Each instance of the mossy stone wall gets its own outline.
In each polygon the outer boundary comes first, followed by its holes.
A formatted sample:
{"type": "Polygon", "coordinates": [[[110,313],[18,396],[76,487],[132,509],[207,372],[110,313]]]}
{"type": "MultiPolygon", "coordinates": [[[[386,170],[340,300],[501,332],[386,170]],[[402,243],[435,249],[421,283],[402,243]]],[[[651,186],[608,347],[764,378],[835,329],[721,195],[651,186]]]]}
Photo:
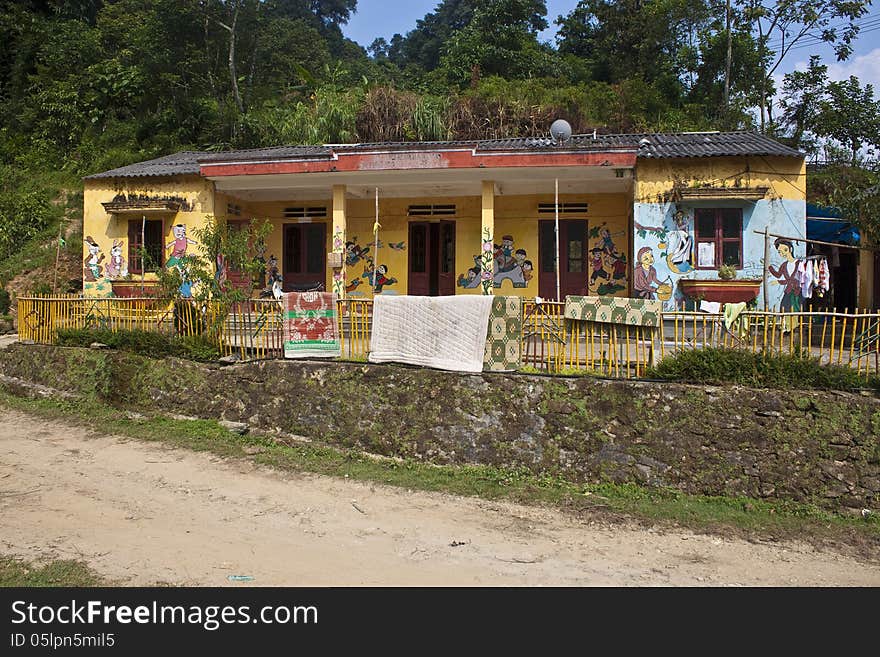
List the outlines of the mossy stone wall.
{"type": "Polygon", "coordinates": [[[880,501],[880,399],[831,391],[767,390],[508,374],[468,375],[401,366],[326,362],[263,361],[220,368],[172,358],[156,360],[118,351],[15,345],[0,352],[0,374],[130,408],[246,422],[258,429],[303,435],[312,439],[389,456],[404,456],[444,464],[484,463],[527,468],[584,482],[611,481],[673,487],[689,493],[789,499],[812,502],[827,508],[878,508],[880,501]]]}

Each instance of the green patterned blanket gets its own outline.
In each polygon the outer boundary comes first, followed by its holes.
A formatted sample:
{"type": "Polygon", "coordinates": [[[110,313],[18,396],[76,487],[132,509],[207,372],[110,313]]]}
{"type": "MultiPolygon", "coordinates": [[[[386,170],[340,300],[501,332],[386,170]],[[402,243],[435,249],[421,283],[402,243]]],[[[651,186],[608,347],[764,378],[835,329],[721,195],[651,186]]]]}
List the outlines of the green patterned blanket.
{"type": "Polygon", "coordinates": [[[522,315],[522,301],[520,297],[512,296],[495,296],[490,311],[488,330],[484,360],[484,371],[508,371],[517,370],[521,367],[522,315]]]}
{"type": "Polygon", "coordinates": [[[565,319],[617,324],[660,327],[661,323],[662,301],[616,297],[576,296],[566,296],[564,314],[565,319]]]}

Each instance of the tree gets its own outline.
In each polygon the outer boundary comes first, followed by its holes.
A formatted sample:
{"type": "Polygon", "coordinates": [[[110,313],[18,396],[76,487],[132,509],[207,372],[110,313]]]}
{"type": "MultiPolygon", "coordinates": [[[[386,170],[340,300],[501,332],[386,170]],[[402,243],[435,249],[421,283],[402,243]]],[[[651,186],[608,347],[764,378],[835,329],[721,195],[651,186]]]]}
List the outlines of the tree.
{"type": "Polygon", "coordinates": [[[782,110],[781,123],[789,135],[792,146],[815,154],[817,145],[815,137],[816,131],[816,121],[828,82],[827,75],[827,66],[820,64],[820,56],[812,55],[806,71],[794,71],[785,75],[781,103],[782,110]]]}
{"type": "Polygon", "coordinates": [[[576,55],[589,63],[594,80],[614,83],[639,78],[657,87],[665,97],[674,102],[679,101],[692,83],[699,59],[699,34],[710,26],[710,12],[705,0],[581,0],[568,16],[560,16],[556,22],[560,27],[557,39],[560,53],[576,55]]]}
{"type": "Polygon", "coordinates": [[[762,69],[755,42],[748,25],[744,25],[736,12],[732,12],[729,28],[725,11],[724,19],[718,18],[707,24],[700,32],[696,68],[696,78],[689,91],[689,100],[693,103],[702,105],[713,126],[734,129],[750,127],[753,121],[748,109],[757,105],[759,101],[759,83],[762,69]]]}
{"type": "Polygon", "coordinates": [[[792,145],[818,155],[820,147],[824,147],[826,160],[843,160],[854,166],[874,155],[873,148],[880,145],[880,102],[875,100],[873,87],[869,84],[862,88],[857,78],[853,76],[844,81],[829,81],[827,77],[827,67],[819,63],[819,56],[812,56],[807,71],[796,71],[786,75],[784,80],[782,107],[782,123],[789,133],[792,145]]]}
{"type": "Polygon", "coordinates": [[[812,175],[808,189],[808,201],[836,208],[840,211],[843,217],[860,228],[864,242],[870,245],[880,245],[880,170],[875,164],[868,166],[833,165],[824,168],[812,175]]]}
{"type": "Polygon", "coordinates": [[[441,53],[444,45],[454,33],[464,28],[472,19],[474,11],[480,0],[442,0],[433,12],[426,14],[424,18],[417,21],[415,29],[407,33],[405,37],[399,40],[400,67],[413,64],[426,71],[432,71],[440,65],[441,53]]]}
{"type": "Polygon", "coordinates": [[[818,136],[833,139],[849,150],[850,164],[855,165],[859,163],[863,149],[867,149],[867,157],[874,155],[873,147],[880,146],[880,104],[875,100],[873,87],[869,84],[862,88],[855,75],[846,80],[828,82],[825,97],[819,102],[819,111],[815,121],[814,130],[818,136]]]}
{"type": "Polygon", "coordinates": [[[550,72],[551,53],[537,42],[537,33],[547,27],[545,0],[483,0],[477,6],[469,23],[453,34],[443,49],[441,66],[452,81],[459,83],[473,81],[481,75],[497,75],[509,78],[539,76],[550,72]]]}
{"type": "Polygon", "coordinates": [[[839,62],[846,59],[852,54],[852,44],[860,29],[856,21],[867,13],[872,0],[738,0],[743,12],[744,18],[758,35],[758,48],[763,68],[760,84],[760,124],[762,132],[766,131],[768,123],[773,124],[772,104],[768,101],[775,92],[772,77],[784,59],[797,44],[831,44],[839,62]]]}

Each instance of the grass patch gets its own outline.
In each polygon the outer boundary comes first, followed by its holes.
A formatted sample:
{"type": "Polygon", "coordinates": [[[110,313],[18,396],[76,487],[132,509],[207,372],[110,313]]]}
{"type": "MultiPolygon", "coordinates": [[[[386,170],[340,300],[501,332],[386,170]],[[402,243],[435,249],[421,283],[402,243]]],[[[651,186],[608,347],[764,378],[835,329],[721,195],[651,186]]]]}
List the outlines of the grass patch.
{"type": "Polygon", "coordinates": [[[797,389],[808,388],[846,390],[866,388],[880,389],[880,377],[873,376],[867,380],[852,368],[832,365],[821,365],[817,359],[805,356],[784,354],[754,353],[744,350],[717,348],[705,348],[683,351],[665,358],[656,367],[647,369],[645,377],[681,382],[708,384],[718,384],[733,383],[750,387],[797,389]]]}
{"type": "Polygon", "coordinates": [[[595,512],[617,517],[621,515],[655,523],[684,526],[698,531],[713,531],[833,542],[854,547],[862,554],[876,554],[880,533],[880,519],[876,513],[866,519],[838,515],[809,504],[786,501],[770,501],[739,497],[692,496],[673,489],[650,488],[632,484],[579,484],[556,476],[536,474],[524,468],[505,468],[486,465],[442,466],[409,459],[388,459],[314,443],[281,443],[272,436],[256,434],[241,436],[233,434],[212,420],[177,420],[159,416],[130,419],[113,407],[92,400],[25,399],[0,391],[0,405],[48,418],[74,422],[104,433],[109,425],[116,434],[224,456],[246,458],[282,470],[321,474],[420,490],[552,506],[578,512],[595,512]]]}
{"type": "Polygon", "coordinates": [[[0,587],[86,587],[106,585],[106,581],[82,562],[70,560],[55,560],[45,563],[34,564],[18,558],[5,556],[0,556],[0,587]]]}
{"type": "Polygon", "coordinates": [[[139,330],[118,330],[82,328],[84,329],[59,329],[57,345],[72,347],[88,347],[95,342],[101,343],[113,348],[127,351],[151,358],[163,358],[169,356],[176,356],[192,360],[209,362],[216,360],[221,356],[216,344],[203,335],[181,336],[168,336],[158,332],[139,330]]]}

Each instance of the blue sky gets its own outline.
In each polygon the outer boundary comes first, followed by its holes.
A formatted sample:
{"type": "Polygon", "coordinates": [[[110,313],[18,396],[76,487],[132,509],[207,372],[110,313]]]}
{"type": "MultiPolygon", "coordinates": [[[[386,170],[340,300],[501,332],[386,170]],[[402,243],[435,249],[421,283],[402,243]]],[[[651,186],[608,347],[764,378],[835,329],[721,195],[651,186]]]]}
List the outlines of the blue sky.
{"type": "MultiPolygon", "coordinates": [[[[880,92],[880,7],[871,7],[868,16],[862,18],[866,32],[856,41],[854,56],[844,63],[837,63],[831,49],[824,46],[798,45],[797,49],[791,51],[777,72],[776,78],[780,82],[784,73],[797,69],[804,70],[811,54],[820,54],[829,68],[829,76],[833,79],[844,79],[854,74],[864,83],[874,84],[876,92],[880,92]]],[[[389,40],[396,33],[404,34],[415,27],[416,21],[434,9],[438,4],[438,0],[358,0],[357,12],[343,29],[345,35],[366,47],[379,35],[389,40]]],[[[577,4],[577,0],[547,0],[549,29],[541,34],[541,39],[554,42],[556,27],[553,23],[557,15],[569,13],[577,4]]]]}

